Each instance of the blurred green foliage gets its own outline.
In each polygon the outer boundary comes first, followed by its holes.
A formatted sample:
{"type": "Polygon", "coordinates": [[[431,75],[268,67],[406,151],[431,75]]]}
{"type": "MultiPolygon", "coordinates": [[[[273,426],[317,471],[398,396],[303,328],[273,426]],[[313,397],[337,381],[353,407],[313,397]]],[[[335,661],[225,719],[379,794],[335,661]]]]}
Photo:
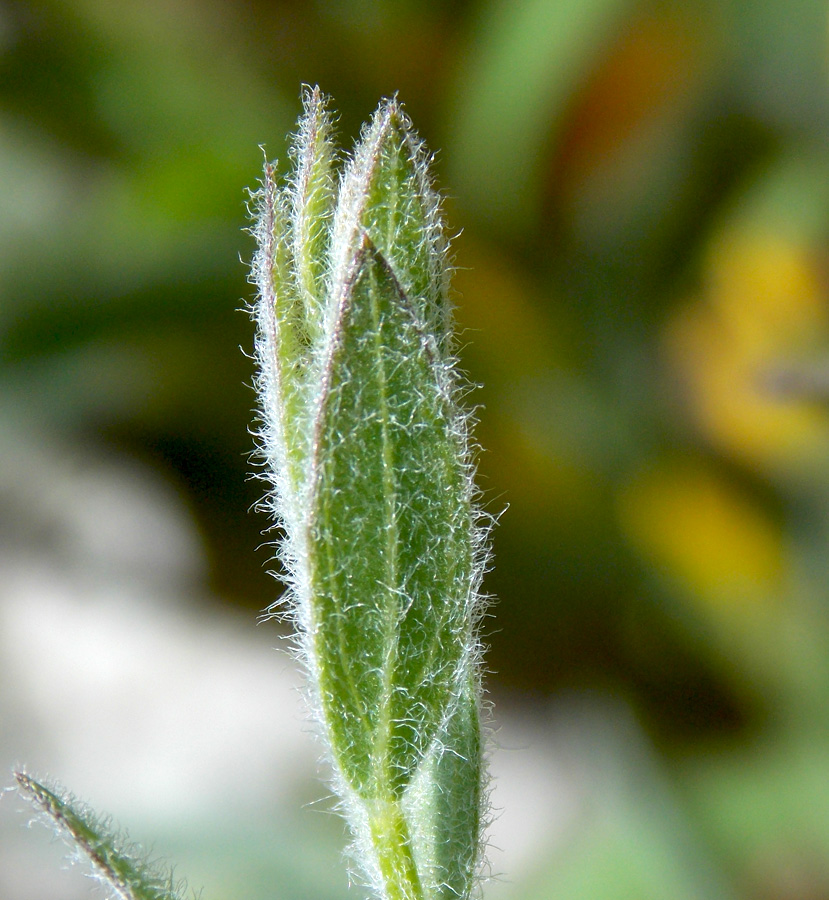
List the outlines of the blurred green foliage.
{"type": "Polygon", "coordinates": [[[337,100],[343,133],[351,136],[382,95],[398,91],[436,158],[455,242],[462,362],[480,389],[481,483],[493,513],[508,506],[495,535],[496,566],[486,586],[498,599],[489,659],[494,693],[506,686],[535,695],[587,688],[622,701],[646,730],[651,750],[620,744],[619,767],[631,753],[646,791],[616,786],[597,827],[561,860],[539,867],[535,897],[829,897],[829,303],[829,19],[826,4],[810,0],[691,0],[639,3],[616,0],[345,0],[303,3],[250,0],[5,0],[0,18],[0,428],[24,441],[103,445],[150,462],[179,488],[205,537],[212,584],[227,601],[262,609],[275,594],[253,549],[266,522],[247,511],[260,491],[248,478],[251,361],[252,328],[240,309],[250,294],[241,260],[251,257],[242,190],[259,177],[262,143],[276,156],[299,111],[299,85],[317,82],[337,100]]]}

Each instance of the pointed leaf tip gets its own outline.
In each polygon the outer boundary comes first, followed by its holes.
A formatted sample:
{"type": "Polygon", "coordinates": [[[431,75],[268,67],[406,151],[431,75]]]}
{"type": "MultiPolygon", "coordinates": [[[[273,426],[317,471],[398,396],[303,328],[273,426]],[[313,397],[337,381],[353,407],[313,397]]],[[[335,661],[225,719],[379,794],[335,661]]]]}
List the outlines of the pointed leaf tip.
{"type": "Polygon", "coordinates": [[[89,862],[93,877],[108,889],[112,897],[118,900],[183,900],[186,892],[185,884],[174,882],[172,873],[147,861],[141,849],[115,833],[85,805],[57,787],[49,787],[21,770],[13,772],[21,795],[40,811],[67,843],[89,862]]]}

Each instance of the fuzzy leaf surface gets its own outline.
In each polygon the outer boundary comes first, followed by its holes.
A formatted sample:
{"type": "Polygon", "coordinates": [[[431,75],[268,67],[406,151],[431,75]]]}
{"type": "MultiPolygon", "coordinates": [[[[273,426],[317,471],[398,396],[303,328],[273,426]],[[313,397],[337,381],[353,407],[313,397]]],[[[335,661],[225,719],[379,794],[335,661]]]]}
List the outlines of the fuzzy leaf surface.
{"type": "Polygon", "coordinates": [[[478,875],[483,794],[479,701],[478,587],[487,556],[474,499],[466,416],[460,405],[452,343],[448,248],[427,155],[396,97],[381,102],[338,180],[330,117],[318,89],[305,91],[305,111],[291,150],[295,171],[278,187],[267,169],[255,232],[260,244],[255,263],[262,425],[260,436],[273,489],[267,504],[284,530],[278,553],[289,579],[288,607],[298,628],[298,646],[309,675],[310,695],[332,767],[333,781],[354,834],[353,855],[379,900],[445,900],[468,897],[478,875]]]}
{"type": "Polygon", "coordinates": [[[296,291],[302,307],[306,334],[312,343],[320,337],[324,319],[328,270],[327,262],[336,194],[335,152],[330,119],[318,87],[306,92],[304,100],[305,112],[301,119],[292,152],[297,169],[289,190],[289,199],[291,210],[291,243],[296,291]]]}
{"type": "Polygon", "coordinates": [[[436,735],[454,698],[465,651],[469,644],[470,516],[459,444],[434,345],[386,259],[365,235],[352,280],[345,294],[325,378],[324,397],[317,422],[312,512],[309,530],[315,656],[319,664],[320,695],[338,763],[351,787],[365,797],[399,797],[436,735]]]}
{"type": "Polygon", "coordinates": [[[361,242],[363,233],[367,233],[381,254],[388,260],[403,291],[416,308],[425,328],[437,339],[439,347],[443,350],[449,333],[449,322],[447,247],[439,211],[439,199],[431,184],[426,153],[396,99],[382,102],[365,132],[361,143],[344,176],[334,233],[339,237],[339,256],[345,250],[347,260],[361,242]]]}
{"type": "Polygon", "coordinates": [[[404,799],[407,820],[411,823],[411,839],[418,870],[429,875],[425,879],[435,887],[435,896],[448,899],[466,896],[475,877],[478,861],[478,844],[481,825],[482,787],[481,739],[479,722],[477,685],[470,680],[421,765],[404,799]]]}

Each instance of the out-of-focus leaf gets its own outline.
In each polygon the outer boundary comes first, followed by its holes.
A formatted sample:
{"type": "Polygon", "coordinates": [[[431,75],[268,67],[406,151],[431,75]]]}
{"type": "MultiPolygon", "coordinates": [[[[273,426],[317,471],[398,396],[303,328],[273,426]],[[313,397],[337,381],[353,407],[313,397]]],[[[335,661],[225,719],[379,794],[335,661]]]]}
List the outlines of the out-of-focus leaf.
{"type": "Polygon", "coordinates": [[[518,5],[507,0],[496,0],[486,7],[467,58],[460,63],[461,75],[457,93],[450,108],[450,133],[446,154],[450,168],[450,180],[465,206],[489,226],[519,233],[532,226],[538,202],[537,185],[541,155],[553,125],[570,99],[573,89],[629,5],[629,0],[532,0],[518,5]]]}
{"type": "Polygon", "coordinates": [[[820,130],[825,136],[829,130],[829,107],[826,103],[827,16],[825,0],[734,0],[720,6],[728,15],[728,31],[726,41],[732,56],[732,79],[756,115],[785,128],[820,130]]]}

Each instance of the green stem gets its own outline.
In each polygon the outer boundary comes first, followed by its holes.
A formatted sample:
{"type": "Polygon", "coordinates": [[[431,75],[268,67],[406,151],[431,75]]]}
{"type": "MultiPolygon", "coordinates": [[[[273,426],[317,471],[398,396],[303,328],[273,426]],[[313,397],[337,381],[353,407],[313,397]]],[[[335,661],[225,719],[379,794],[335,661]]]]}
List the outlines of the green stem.
{"type": "Polygon", "coordinates": [[[398,800],[393,799],[377,801],[373,806],[370,827],[378,864],[386,889],[386,897],[390,900],[426,900],[412,851],[408,826],[398,800]]]}

